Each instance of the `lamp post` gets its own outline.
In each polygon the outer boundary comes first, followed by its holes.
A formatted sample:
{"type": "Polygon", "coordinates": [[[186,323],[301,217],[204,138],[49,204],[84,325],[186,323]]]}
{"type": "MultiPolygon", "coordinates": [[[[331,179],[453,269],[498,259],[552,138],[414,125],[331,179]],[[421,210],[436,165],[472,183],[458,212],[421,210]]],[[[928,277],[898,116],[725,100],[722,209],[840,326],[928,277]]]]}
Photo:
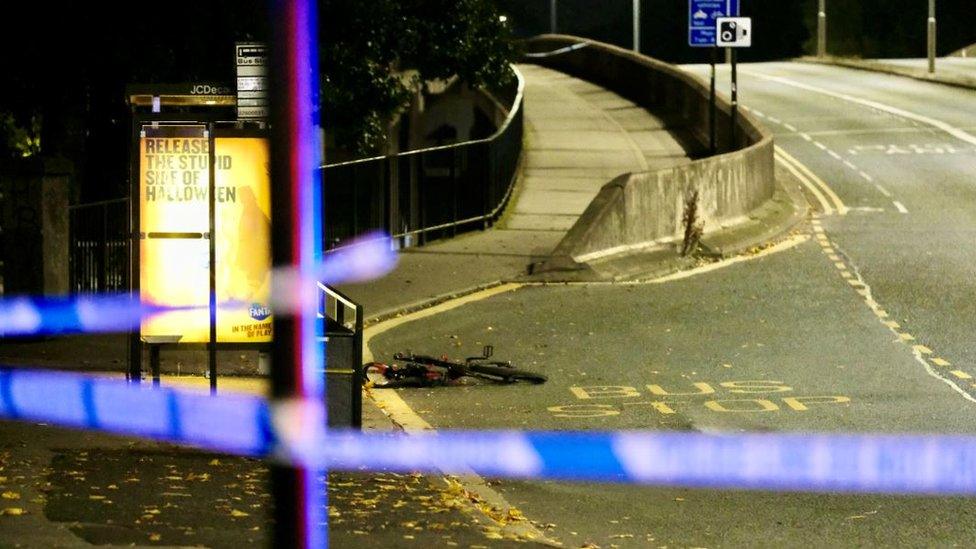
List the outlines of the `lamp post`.
{"type": "Polygon", "coordinates": [[[929,0],[929,6],[927,24],[927,45],[928,67],[928,72],[931,74],[935,72],[936,40],[936,4],[935,0],[929,0]]]}
{"type": "Polygon", "coordinates": [[[640,54],[640,29],[641,25],[640,16],[640,0],[633,0],[633,51],[640,54]]]}
{"type": "Polygon", "coordinates": [[[827,36],[826,21],[826,0],[819,0],[819,5],[817,19],[817,57],[822,58],[826,56],[826,40],[827,36]]]}
{"type": "Polygon", "coordinates": [[[550,33],[555,34],[557,31],[557,0],[550,0],[550,33]]]}

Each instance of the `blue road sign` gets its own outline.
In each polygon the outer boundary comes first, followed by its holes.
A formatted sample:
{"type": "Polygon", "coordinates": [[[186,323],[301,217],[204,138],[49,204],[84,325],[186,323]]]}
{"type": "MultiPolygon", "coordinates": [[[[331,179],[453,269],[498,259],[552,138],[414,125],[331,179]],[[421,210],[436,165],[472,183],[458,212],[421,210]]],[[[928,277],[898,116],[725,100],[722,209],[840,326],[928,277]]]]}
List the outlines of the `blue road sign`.
{"type": "Polygon", "coordinates": [[[716,43],[716,19],[720,17],[739,16],[739,0],[689,0],[689,46],[694,47],[713,47],[716,43]]]}

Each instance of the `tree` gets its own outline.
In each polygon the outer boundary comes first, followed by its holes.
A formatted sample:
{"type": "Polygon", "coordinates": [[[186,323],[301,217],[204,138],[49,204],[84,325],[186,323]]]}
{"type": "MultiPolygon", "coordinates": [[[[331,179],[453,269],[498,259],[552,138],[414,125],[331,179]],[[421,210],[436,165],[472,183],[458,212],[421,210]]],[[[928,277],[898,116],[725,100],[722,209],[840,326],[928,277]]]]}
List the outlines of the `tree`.
{"type": "MultiPolygon", "coordinates": [[[[72,161],[81,184],[81,200],[97,200],[126,194],[129,165],[125,157],[131,133],[123,89],[127,83],[164,83],[200,81],[234,82],[233,42],[269,39],[267,0],[206,0],[162,6],[152,2],[50,0],[43,2],[11,3],[0,18],[0,72],[5,78],[0,90],[0,157],[19,157],[25,154],[61,155],[72,161]]],[[[374,152],[385,137],[387,124],[425,80],[456,75],[473,86],[488,86],[505,80],[508,63],[514,56],[507,26],[500,22],[492,0],[319,0],[324,122],[342,146],[356,153],[374,152]]]]}
{"type": "Polygon", "coordinates": [[[455,76],[472,87],[485,88],[505,83],[512,77],[508,66],[516,55],[509,27],[502,21],[492,0],[321,0],[321,57],[324,124],[333,131],[340,146],[360,154],[375,153],[386,138],[386,126],[414,93],[423,90],[427,81],[455,76]]]}

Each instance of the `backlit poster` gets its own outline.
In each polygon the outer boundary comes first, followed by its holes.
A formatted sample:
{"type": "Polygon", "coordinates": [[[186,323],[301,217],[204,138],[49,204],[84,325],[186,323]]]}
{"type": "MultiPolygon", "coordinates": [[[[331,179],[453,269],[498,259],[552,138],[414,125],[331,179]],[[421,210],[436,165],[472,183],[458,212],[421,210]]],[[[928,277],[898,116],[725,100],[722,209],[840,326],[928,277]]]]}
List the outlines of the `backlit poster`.
{"type": "MultiPolygon", "coordinates": [[[[161,338],[182,343],[204,343],[209,341],[209,141],[203,126],[161,126],[157,128],[146,127],[140,140],[140,288],[143,301],[188,309],[158,315],[143,322],[141,334],[148,341],[161,338]]],[[[215,227],[217,310],[217,342],[258,343],[271,341],[270,276],[270,179],[268,171],[269,153],[266,139],[251,137],[222,137],[214,140],[215,170],[215,227]]]]}
{"type": "Polygon", "coordinates": [[[220,137],[215,139],[216,166],[216,187],[225,190],[224,197],[218,191],[216,209],[216,283],[218,302],[226,304],[217,310],[218,342],[270,342],[272,322],[270,304],[271,289],[270,222],[270,160],[267,140],[262,138],[220,137]]]}

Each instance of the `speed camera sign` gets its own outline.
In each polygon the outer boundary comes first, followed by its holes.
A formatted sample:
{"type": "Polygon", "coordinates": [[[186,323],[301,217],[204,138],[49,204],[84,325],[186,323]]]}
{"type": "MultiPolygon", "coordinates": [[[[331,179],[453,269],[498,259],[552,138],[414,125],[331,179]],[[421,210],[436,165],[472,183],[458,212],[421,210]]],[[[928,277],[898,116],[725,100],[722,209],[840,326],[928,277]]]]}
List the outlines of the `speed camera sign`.
{"type": "Polygon", "coordinates": [[[729,47],[738,48],[751,47],[752,35],[751,22],[751,18],[745,17],[724,17],[716,19],[716,46],[721,47],[729,47]]]}

